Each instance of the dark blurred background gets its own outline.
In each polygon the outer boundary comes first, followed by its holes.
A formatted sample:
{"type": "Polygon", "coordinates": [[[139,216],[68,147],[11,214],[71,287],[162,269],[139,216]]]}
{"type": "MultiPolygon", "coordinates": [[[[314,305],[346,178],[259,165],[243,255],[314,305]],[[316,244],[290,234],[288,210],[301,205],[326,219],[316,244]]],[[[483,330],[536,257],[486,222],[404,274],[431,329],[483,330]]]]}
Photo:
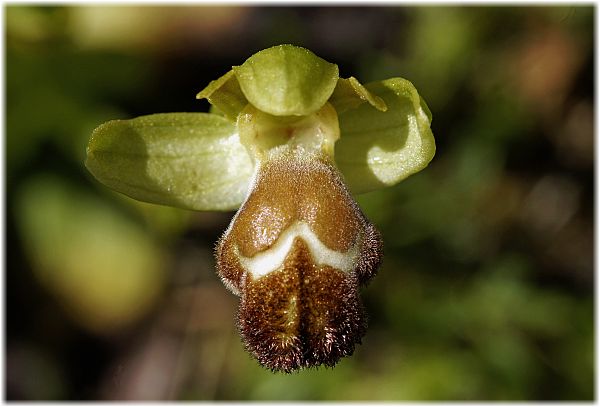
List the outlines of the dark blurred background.
{"type": "Polygon", "coordinates": [[[109,6],[51,7],[5,6],[6,128],[6,286],[5,395],[9,400],[593,400],[594,396],[593,252],[594,142],[594,7],[584,7],[151,7],[109,6]],[[400,75],[412,81],[430,106],[438,152],[428,168],[395,187],[358,197],[364,211],[383,233],[386,257],[379,274],[363,293],[371,324],[361,346],[335,368],[282,375],[265,370],[244,351],[234,324],[238,301],[215,276],[212,249],[234,213],[196,213],[137,202],[104,188],[84,169],[85,147],[93,128],[107,120],[161,112],[206,111],[209,105],[194,96],[208,83],[259,50],[282,43],[298,44],[339,65],[341,75],[367,82],[400,75]]]}

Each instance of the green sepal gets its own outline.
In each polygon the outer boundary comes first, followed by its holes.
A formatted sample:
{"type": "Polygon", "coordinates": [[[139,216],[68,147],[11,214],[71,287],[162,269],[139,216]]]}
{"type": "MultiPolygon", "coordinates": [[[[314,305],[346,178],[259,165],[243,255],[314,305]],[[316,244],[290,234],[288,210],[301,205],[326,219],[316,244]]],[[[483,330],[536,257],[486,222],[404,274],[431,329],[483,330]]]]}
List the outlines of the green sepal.
{"type": "Polygon", "coordinates": [[[231,121],[235,121],[239,112],[249,103],[241,90],[239,83],[232,70],[219,78],[210,82],[205,88],[196,95],[197,100],[205,98],[231,121]]]}
{"type": "Polygon", "coordinates": [[[87,149],[86,167],[101,182],[107,186],[138,200],[196,210],[232,210],[237,208],[245,198],[254,169],[253,163],[245,148],[241,144],[234,124],[221,116],[204,113],[169,113],[143,116],[129,120],[117,120],[108,122],[100,126],[94,131],[87,149]]]}
{"type": "Polygon", "coordinates": [[[431,113],[413,85],[409,81],[402,78],[392,78],[387,80],[371,83],[365,86],[370,92],[383,99],[388,108],[386,112],[379,111],[369,104],[364,103],[355,109],[339,114],[341,138],[336,144],[335,159],[352,192],[358,194],[393,185],[426,167],[435,154],[435,142],[430,128],[431,113]]]}
{"type": "Polygon", "coordinates": [[[335,108],[338,114],[357,107],[363,103],[367,102],[378,110],[385,112],[387,109],[385,102],[379,97],[370,92],[354,77],[347,78],[349,79],[340,78],[329,101],[335,108]]]}
{"type": "Polygon", "coordinates": [[[242,65],[232,67],[243,92],[249,102],[261,111],[277,116],[298,116],[312,114],[325,104],[334,90],[338,81],[338,67],[317,56],[307,49],[290,45],[279,45],[256,53],[246,60],[242,65]]]}

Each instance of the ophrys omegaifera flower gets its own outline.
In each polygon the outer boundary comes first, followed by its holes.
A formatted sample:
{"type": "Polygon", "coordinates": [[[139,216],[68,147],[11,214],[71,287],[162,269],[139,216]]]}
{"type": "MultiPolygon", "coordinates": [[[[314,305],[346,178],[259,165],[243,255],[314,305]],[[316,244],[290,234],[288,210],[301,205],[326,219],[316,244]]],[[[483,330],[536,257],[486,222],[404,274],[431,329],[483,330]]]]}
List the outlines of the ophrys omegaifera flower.
{"type": "Polygon", "coordinates": [[[105,123],[95,130],[88,147],[87,168],[104,184],[138,200],[196,210],[238,210],[216,248],[217,272],[227,287],[240,298],[239,329],[247,349],[266,367],[287,372],[323,364],[333,366],[342,357],[352,354],[366,330],[365,313],[357,290],[375,274],[383,256],[380,235],[355,202],[352,195],[390,186],[423,169],[434,156],[435,146],[430,127],[431,113],[411,82],[398,77],[362,85],[354,78],[338,78],[338,67],[301,48],[283,44],[257,53],[206,87],[197,97],[207,98],[214,108],[211,113],[180,113],[158,114],[105,123]]]}

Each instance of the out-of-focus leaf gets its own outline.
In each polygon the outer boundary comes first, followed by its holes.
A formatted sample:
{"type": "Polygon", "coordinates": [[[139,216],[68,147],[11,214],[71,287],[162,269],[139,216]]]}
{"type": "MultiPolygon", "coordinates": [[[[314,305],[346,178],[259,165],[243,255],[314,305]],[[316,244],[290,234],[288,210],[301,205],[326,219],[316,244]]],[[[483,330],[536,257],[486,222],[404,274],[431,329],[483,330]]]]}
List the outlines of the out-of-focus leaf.
{"type": "Polygon", "coordinates": [[[259,52],[251,56],[240,66],[233,67],[242,90],[248,100],[258,109],[273,115],[279,116],[294,115],[294,116],[311,114],[323,106],[332,94],[338,80],[338,69],[337,65],[329,63],[306,49],[290,45],[279,45],[259,52]]]}
{"type": "Polygon", "coordinates": [[[246,150],[240,143],[233,124],[221,116],[203,113],[171,113],[144,116],[129,120],[119,120],[107,122],[95,130],[89,143],[86,166],[95,177],[107,186],[138,200],[196,210],[235,210],[246,196],[249,182],[253,172],[253,164],[246,150]]]}
{"type": "Polygon", "coordinates": [[[150,77],[146,62],[143,58],[103,53],[92,53],[62,49],[40,47],[31,52],[7,45],[6,66],[7,83],[6,98],[11,101],[6,108],[6,127],[7,169],[16,170],[29,166],[43,143],[53,143],[66,155],[79,164],[85,159],[85,149],[90,133],[97,124],[121,114],[114,101],[125,96],[129,92],[135,93],[150,77]],[[35,111],[35,120],[30,119],[35,111]]]}
{"type": "Polygon", "coordinates": [[[426,167],[435,154],[435,143],[430,127],[430,113],[427,107],[422,105],[421,98],[412,84],[406,80],[399,77],[365,85],[370,92],[383,99],[388,108],[387,112],[381,112],[369,104],[363,104],[357,108],[341,114],[339,118],[341,137],[336,146],[335,159],[352,192],[357,194],[393,185],[426,167]]]}
{"type": "Polygon", "coordinates": [[[190,211],[183,211],[174,207],[152,204],[137,200],[132,199],[122,194],[117,193],[111,194],[124,205],[132,209],[143,218],[150,233],[160,239],[164,242],[168,242],[179,237],[190,225],[190,220],[194,217],[194,213],[190,211]]]}
{"type": "Polygon", "coordinates": [[[69,185],[60,178],[41,176],[26,184],[19,192],[17,219],[24,245],[32,264],[36,276],[43,285],[60,299],[66,310],[78,323],[95,332],[106,333],[121,328],[143,316],[153,304],[160,290],[164,277],[164,255],[141,228],[99,200],[69,185]]]}

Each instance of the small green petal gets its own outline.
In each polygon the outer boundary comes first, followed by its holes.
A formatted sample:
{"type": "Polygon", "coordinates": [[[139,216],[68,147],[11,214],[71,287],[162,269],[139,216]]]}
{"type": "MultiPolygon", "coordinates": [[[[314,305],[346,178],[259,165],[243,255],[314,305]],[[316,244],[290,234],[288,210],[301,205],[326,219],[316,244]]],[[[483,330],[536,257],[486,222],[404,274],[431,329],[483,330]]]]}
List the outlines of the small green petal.
{"type": "Polygon", "coordinates": [[[96,178],[107,186],[138,200],[196,210],[235,210],[246,197],[249,182],[254,170],[254,165],[246,150],[239,142],[239,137],[233,124],[221,116],[204,113],[170,113],[144,116],[129,120],[116,120],[105,123],[95,130],[88,146],[86,166],[96,178]]]}
{"type": "Polygon", "coordinates": [[[386,112],[379,111],[369,104],[363,104],[356,108],[339,115],[341,138],[336,144],[335,159],[352,192],[356,194],[367,192],[395,184],[426,167],[435,154],[435,142],[430,128],[431,114],[414,87],[409,81],[401,78],[394,78],[367,84],[366,89],[384,100],[388,108],[386,112]]]}
{"type": "Polygon", "coordinates": [[[325,104],[333,92],[338,80],[338,66],[322,59],[306,49],[290,45],[280,45],[259,52],[253,55],[240,66],[233,67],[242,90],[248,101],[261,111],[278,116],[291,116],[308,115],[315,112],[325,104]]]}
{"type": "Polygon", "coordinates": [[[354,77],[347,78],[349,79],[340,78],[332,95],[329,101],[336,109],[339,114],[347,110],[355,108],[365,102],[369,102],[372,106],[381,111],[386,111],[387,107],[383,99],[371,93],[354,77]]]}
{"type": "Polygon", "coordinates": [[[196,98],[199,99],[205,98],[231,121],[235,121],[239,112],[249,103],[242,92],[237,79],[232,71],[230,71],[216,80],[210,82],[209,85],[197,94],[196,98]]]}

